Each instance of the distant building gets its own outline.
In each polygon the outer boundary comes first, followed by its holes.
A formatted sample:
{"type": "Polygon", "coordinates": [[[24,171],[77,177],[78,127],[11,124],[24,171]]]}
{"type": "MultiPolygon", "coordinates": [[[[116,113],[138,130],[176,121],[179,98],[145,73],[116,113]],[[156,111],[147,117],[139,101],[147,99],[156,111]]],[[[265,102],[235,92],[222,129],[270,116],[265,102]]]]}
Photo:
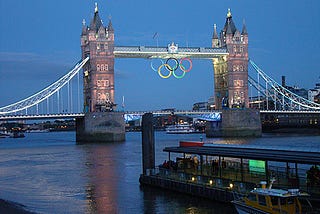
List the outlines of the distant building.
{"type": "Polygon", "coordinates": [[[215,109],[215,105],[214,98],[212,95],[208,100],[207,102],[202,102],[194,103],[193,106],[193,108],[191,109],[196,110],[213,110],[215,109]]]}
{"type": "Polygon", "coordinates": [[[307,90],[303,88],[299,88],[298,86],[292,86],[294,87],[286,85],[285,76],[282,76],[282,86],[293,93],[297,95],[306,99],[308,99],[308,92],[307,90]]]}
{"type": "Polygon", "coordinates": [[[208,102],[200,102],[193,104],[193,110],[207,110],[208,108],[208,102]]]}
{"type": "Polygon", "coordinates": [[[311,89],[308,90],[308,99],[311,101],[318,103],[320,103],[319,96],[320,98],[320,79],[319,77],[319,82],[317,83],[316,84],[315,88],[311,89]]]}

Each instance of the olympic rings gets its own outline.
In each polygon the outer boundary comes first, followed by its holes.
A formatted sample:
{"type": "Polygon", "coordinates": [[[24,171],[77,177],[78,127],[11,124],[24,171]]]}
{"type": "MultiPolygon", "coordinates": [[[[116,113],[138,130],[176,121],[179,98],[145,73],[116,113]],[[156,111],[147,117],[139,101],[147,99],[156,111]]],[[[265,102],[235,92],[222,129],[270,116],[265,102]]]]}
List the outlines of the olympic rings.
{"type": "Polygon", "coordinates": [[[159,76],[165,79],[169,78],[171,76],[172,72],[170,69],[167,68],[170,68],[170,65],[166,64],[163,64],[159,66],[158,71],[159,76]],[[161,73],[161,68],[164,67],[164,65],[167,70],[168,72],[169,70],[169,74],[167,75],[166,76],[161,73]]]}
{"type": "MultiPolygon", "coordinates": [[[[153,59],[151,62],[151,66],[152,70],[155,70],[153,71],[157,72],[157,68],[156,70],[153,65],[153,59]]],[[[164,64],[164,63],[162,59],[158,59],[162,62],[161,63],[159,66],[163,64],[164,64]]]]}
{"type": "Polygon", "coordinates": [[[152,60],[151,62],[151,66],[152,70],[157,71],[160,77],[166,79],[170,77],[172,74],[175,78],[179,79],[183,78],[185,75],[185,73],[189,72],[192,68],[192,62],[190,58],[182,58],[179,60],[175,58],[171,57],[167,59],[165,63],[160,59],[161,63],[161,65],[157,68],[159,69],[155,69],[152,60]],[[163,66],[167,72],[170,72],[166,75],[162,74],[163,66]],[[177,75],[176,72],[178,69],[179,68],[182,72],[182,74],[181,75],[177,75]],[[186,61],[188,62],[188,65],[184,65],[185,60],[186,61]],[[188,66],[188,69],[185,68],[188,66]]]}

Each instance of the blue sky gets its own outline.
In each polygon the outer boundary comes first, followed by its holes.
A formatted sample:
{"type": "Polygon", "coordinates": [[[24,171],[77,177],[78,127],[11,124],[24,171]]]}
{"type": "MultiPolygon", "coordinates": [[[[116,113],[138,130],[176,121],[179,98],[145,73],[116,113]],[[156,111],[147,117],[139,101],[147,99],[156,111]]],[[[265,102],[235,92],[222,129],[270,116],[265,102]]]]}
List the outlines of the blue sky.
{"type": "MultiPolygon", "coordinates": [[[[231,8],[233,19],[238,29],[242,28],[243,19],[245,19],[249,36],[249,56],[269,75],[280,82],[281,76],[285,75],[287,79],[287,84],[300,86],[308,89],[313,88],[320,75],[320,12],[320,1],[316,0],[296,1],[284,1],[270,0],[266,1],[246,0],[234,0],[216,1],[208,0],[198,1],[186,0],[182,1],[166,0],[159,1],[143,0],[94,1],[64,0],[47,1],[37,0],[0,0],[0,92],[0,106],[5,106],[29,96],[50,84],[66,73],[81,57],[80,40],[81,27],[83,18],[89,23],[93,16],[95,2],[98,3],[100,16],[106,24],[111,14],[115,35],[115,45],[157,45],[153,35],[157,32],[160,46],[165,46],[173,41],[181,46],[210,47],[213,28],[215,22],[219,31],[224,26],[227,9],[231,8]]],[[[213,93],[213,71],[211,62],[207,60],[194,60],[193,69],[182,79],[162,79],[150,67],[150,60],[142,59],[115,59],[115,72],[116,102],[121,105],[122,96],[125,96],[125,110],[146,110],[168,108],[191,109],[193,103],[207,100],[213,93]]]]}

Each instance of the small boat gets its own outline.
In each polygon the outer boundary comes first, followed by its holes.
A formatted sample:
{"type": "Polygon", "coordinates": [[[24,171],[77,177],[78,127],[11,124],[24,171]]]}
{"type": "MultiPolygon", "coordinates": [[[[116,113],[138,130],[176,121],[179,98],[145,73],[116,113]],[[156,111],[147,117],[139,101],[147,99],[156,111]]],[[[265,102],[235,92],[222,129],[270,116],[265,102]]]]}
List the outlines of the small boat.
{"type": "Polygon", "coordinates": [[[307,209],[309,214],[312,208],[311,204],[306,197],[310,196],[309,194],[301,192],[297,189],[290,189],[286,190],[280,189],[272,189],[272,183],[275,181],[271,181],[269,188],[266,188],[266,182],[261,182],[262,186],[261,188],[256,188],[253,190],[245,197],[232,201],[236,209],[239,214],[253,213],[258,214],[277,214],[288,213],[297,214],[304,213],[305,203],[301,203],[302,198],[307,201],[308,208],[307,209]]]}
{"type": "Polygon", "coordinates": [[[187,123],[185,123],[181,124],[171,125],[166,128],[166,133],[169,134],[185,134],[194,133],[195,131],[196,130],[192,127],[193,126],[187,123]]]}
{"type": "Polygon", "coordinates": [[[204,145],[204,142],[200,141],[202,142],[196,141],[180,141],[179,144],[180,147],[200,147],[204,145]]]}

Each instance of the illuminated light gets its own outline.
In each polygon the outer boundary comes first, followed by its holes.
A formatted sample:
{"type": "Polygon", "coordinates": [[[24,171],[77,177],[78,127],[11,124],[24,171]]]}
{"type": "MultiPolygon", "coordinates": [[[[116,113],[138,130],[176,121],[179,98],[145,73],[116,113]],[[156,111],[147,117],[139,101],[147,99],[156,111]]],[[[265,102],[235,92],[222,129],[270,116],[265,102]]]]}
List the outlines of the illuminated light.
{"type": "Polygon", "coordinates": [[[191,177],[193,178],[190,180],[195,181],[195,177],[191,177]]]}
{"type": "Polygon", "coordinates": [[[230,182],[229,187],[232,189],[234,185],[231,183],[230,182]]]}
{"type": "Polygon", "coordinates": [[[249,171],[252,172],[259,172],[264,173],[265,171],[265,161],[259,160],[249,160],[249,171]]]}
{"type": "Polygon", "coordinates": [[[210,179],[209,184],[212,185],[213,183],[212,179],[211,181],[210,179]]]}

